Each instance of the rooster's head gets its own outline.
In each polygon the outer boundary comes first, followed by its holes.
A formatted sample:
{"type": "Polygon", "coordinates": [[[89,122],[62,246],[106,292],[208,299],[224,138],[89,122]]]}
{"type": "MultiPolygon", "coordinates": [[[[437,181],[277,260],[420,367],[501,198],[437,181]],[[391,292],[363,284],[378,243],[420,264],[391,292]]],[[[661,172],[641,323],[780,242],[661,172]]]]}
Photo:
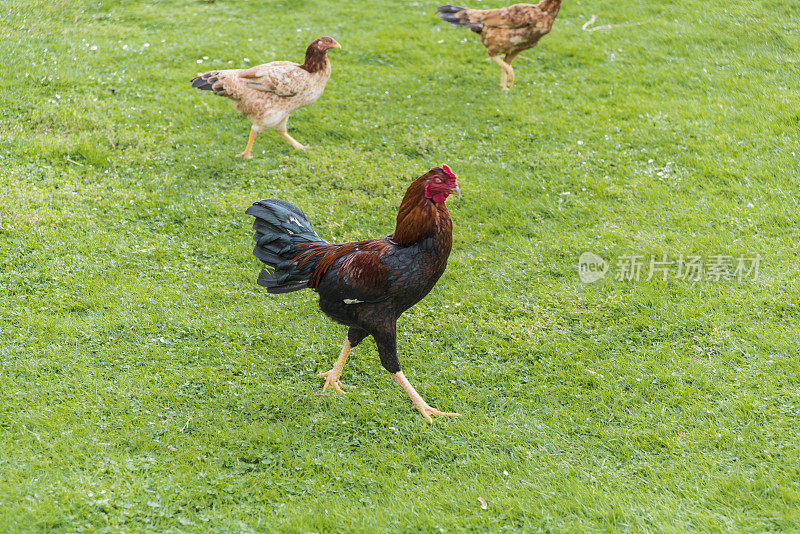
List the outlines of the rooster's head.
{"type": "Polygon", "coordinates": [[[425,176],[425,197],[436,203],[444,203],[448,196],[453,193],[460,194],[460,190],[457,184],[457,177],[452,171],[446,164],[441,167],[436,167],[430,170],[425,176]]]}

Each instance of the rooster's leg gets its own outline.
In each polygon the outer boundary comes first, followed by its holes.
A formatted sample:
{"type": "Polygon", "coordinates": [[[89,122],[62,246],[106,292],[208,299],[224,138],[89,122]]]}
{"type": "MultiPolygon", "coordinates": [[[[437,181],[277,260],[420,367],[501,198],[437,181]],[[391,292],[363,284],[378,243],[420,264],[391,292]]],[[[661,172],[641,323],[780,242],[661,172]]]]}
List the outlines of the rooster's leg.
{"type": "Polygon", "coordinates": [[[252,157],[250,153],[256,136],[258,132],[257,133],[256,128],[257,127],[253,126],[250,131],[249,139],[245,150],[241,153],[236,156],[241,157],[247,159],[251,159],[252,157]]]}
{"type": "Polygon", "coordinates": [[[514,75],[513,68],[498,56],[492,56],[491,59],[500,65],[503,70],[501,77],[501,86],[503,90],[509,90],[509,87],[506,80],[510,80],[512,86],[514,79],[514,75]]]}
{"type": "Polygon", "coordinates": [[[349,338],[346,336],[340,355],[331,370],[319,374],[318,377],[327,379],[322,389],[324,391],[329,387],[335,388],[338,392],[343,393],[342,387],[354,388],[354,386],[349,386],[341,383],[339,379],[344,365],[351,349],[349,338]]]}
{"type": "Polygon", "coordinates": [[[393,377],[409,396],[411,399],[415,407],[428,422],[432,422],[431,415],[440,416],[444,416],[457,417],[461,415],[458,413],[442,412],[430,406],[426,402],[417,392],[404,375],[402,371],[397,372],[392,374],[393,377]]]}

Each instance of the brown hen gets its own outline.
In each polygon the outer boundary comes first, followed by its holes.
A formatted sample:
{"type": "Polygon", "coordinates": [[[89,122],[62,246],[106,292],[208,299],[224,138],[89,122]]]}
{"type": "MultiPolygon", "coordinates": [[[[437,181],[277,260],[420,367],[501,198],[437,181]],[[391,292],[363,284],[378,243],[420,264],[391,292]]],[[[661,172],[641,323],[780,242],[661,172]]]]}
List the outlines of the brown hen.
{"type": "Polygon", "coordinates": [[[482,44],[486,47],[490,58],[502,67],[501,85],[504,90],[509,90],[513,86],[515,77],[511,63],[522,51],[534,47],[542,37],[551,31],[555,19],[561,7],[561,0],[543,0],[538,4],[516,4],[505,8],[486,10],[471,9],[450,5],[440,6],[438,10],[441,19],[457,26],[466,27],[479,34],[482,44]],[[504,59],[499,58],[500,54],[505,54],[504,59]]]}
{"type": "Polygon", "coordinates": [[[209,90],[218,95],[231,99],[237,111],[252,122],[249,139],[245,150],[236,156],[250,159],[252,146],[256,136],[267,129],[273,129],[295,149],[310,148],[298,142],[288,134],[286,127],[289,115],[297,109],[315,103],[322,94],[332,71],[327,55],[328,50],[342,47],[331,37],[322,37],[312,42],[307,48],[304,64],[296,64],[285,60],[260,65],[247,69],[236,69],[212,71],[200,75],[192,80],[192,86],[201,90],[209,90]]]}

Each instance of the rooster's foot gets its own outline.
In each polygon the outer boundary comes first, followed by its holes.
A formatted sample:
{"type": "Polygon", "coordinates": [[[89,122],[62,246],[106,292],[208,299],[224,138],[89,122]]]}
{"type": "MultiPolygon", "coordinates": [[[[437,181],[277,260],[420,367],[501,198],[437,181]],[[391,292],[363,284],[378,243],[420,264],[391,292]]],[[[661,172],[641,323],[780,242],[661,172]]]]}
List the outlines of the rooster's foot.
{"type": "Polygon", "coordinates": [[[441,416],[456,417],[460,417],[460,413],[450,412],[443,412],[434,408],[429,405],[424,401],[420,404],[415,404],[416,409],[420,412],[423,417],[430,423],[434,422],[433,421],[431,416],[441,416]]]}
{"type": "Polygon", "coordinates": [[[355,389],[355,386],[346,385],[339,380],[339,376],[335,368],[328,371],[318,374],[318,378],[326,378],[326,381],[323,387],[323,392],[330,387],[334,388],[338,392],[343,394],[346,392],[341,388],[350,388],[355,389]]]}
{"type": "Polygon", "coordinates": [[[411,399],[414,406],[429,423],[433,422],[431,415],[437,416],[460,417],[460,413],[448,412],[442,412],[430,406],[417,392],[404,375],[402,371],[392,373],[393,378],[398,382],[411,399]]]}

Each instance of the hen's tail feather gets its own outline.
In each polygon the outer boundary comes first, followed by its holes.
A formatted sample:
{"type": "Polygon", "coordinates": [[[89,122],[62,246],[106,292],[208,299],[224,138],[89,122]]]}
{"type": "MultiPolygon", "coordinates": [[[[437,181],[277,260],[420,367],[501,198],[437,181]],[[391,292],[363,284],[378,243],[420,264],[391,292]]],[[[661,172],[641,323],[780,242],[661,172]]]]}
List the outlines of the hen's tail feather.
{"type": "Polygon", "coordinates": [[[457,13],[469,9],[463,7],[451,5],[445,5],[437,8],[437,11],[441,14],[448,14],[457,13]]]}
{"type": "Polygon", "coordinates": [[[484,27],[482,23],[478,21],[471,21],[468,12],[471,9],[452,5],[445,5],[439,7],[437,10],[442,20],[450,23],[456,26],[468,28],[473,31],[480,34],[484,27]]]}
{"type": "Polygon", "coordinates": [[[227,96],[224,85],[221,79],[219,71],[210,71],[194,78],[191,82],[193,87],[202,90],[207,90],[222,96],[227,96]]]}
{"type": "Polygon", "coordinates": [[[265,199],[254,204],[245,211],[256,219],[253,226],[256,244],[252,253],[268,267],[259,274],[258,284],[267,288],[270,293],[285,293],[308,288],[316,261],[297,261],[298,257],[308,250],[308,245],[328,243],[317,235],[304,213],[297,207],[283,200],[265,199]]]}

